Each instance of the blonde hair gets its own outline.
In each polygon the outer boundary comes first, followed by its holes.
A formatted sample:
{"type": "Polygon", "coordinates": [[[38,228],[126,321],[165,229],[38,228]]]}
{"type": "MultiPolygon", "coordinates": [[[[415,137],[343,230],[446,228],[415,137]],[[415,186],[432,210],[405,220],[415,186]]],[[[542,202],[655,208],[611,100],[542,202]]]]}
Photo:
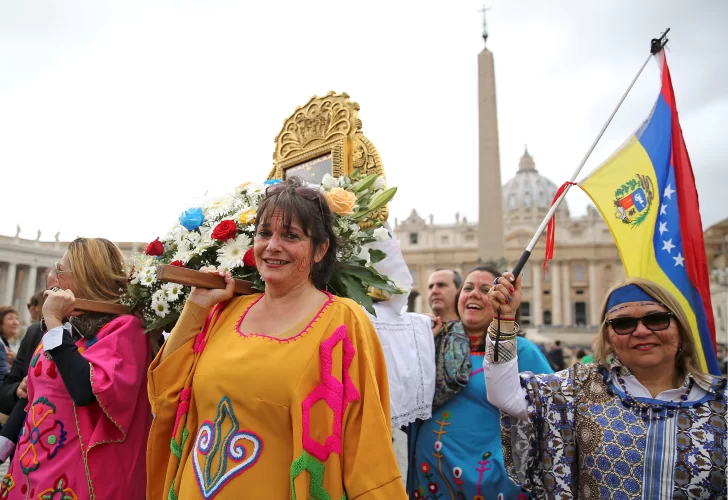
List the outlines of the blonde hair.
{"type": "Polygon", "coordinates": [[[680,304],[671,293],[657,283],[641,278],[634,278],[627,279],[614,285],[608,292],[602,306],[600,331],[594,355],[594,362],[607,366],[607,358],[615,356],[614,349],[610,342],[609,335],[609,326],[606,320],[607,316],[607,305],[609,297],[615,290],[631,284],[636,285],[673,313],[678,328],[679,348],[675,361],[677,372],[681,377],[691,374],[701,379],[706,379],[707,375],[700,367],[700,361],[688,318],[680,304]]]}
{"type": "Polygon", "coordinates": [[[101,238],[78,238],[70,243],[67,251],[75,287],[78,292],[78,297],[90,300],[114,303],[118,302],[120,295],[126,290],[128,285],[126,269],[123,254],[111,241],[101,238]]]}

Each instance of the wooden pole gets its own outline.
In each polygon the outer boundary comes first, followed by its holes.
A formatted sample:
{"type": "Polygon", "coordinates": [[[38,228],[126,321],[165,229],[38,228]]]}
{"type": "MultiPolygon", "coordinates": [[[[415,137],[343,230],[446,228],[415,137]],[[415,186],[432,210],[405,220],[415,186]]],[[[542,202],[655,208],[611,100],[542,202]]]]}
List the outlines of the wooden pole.
{"type": "Polygon", "coordinates": [[[75,300],[74,310],[81,312],[95,312],[120,315],[130,314],[128,306],[121,304],[110,303],[80,299],[75,300]]]}
{"type": "MultiPolygon", "coordinates": [[[[211,289],[221,289],[225,288],[225,283],[223,277],[216,275],[185,268],[168,265],[157,266],[156,276],[158,280],[188,286],[211,289]]],[[[244,280],[235,279],[235,288],[234,293],[237,295],[248,295],[260,292],[253,288],[252,282],[244,280]]]]}

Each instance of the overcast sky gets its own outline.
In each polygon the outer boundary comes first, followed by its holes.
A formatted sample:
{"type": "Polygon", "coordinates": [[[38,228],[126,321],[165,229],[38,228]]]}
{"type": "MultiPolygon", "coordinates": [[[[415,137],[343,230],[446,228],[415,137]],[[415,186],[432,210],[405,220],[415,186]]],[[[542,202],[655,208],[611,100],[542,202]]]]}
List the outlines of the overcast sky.
{"type": "MultiPolygon", "coordinates": [[[[58,230],[62,240],[80,235],[146,241],[164,233],[182,211],[206,195],[224,192],[246,180],[261,181],[270,169],[275,137],[284,119],[313,95],[345,91],[360,104],[364,132],[380,151],[390,185],[400,186],[391,213],[403,219],[415,207],[424,217],[433,212],[436,222],[453,222],[455,212],[477,220],[477,55],[483,47],[480,3],[472,0],[427,2],[398,0],[237,2],[169,1],[1,1],[0,6],[0,166],[2,173],[0,234],[13,235],[19,223],[22,237],[51,239],[58,230]]],[[[674,0],[577,2],[492,0],[488,14],[489,46],[495,56],[503,182],[513,176],[526,143],[539,171],[558,184],[567,180],[648,53],[650,39],[671,26],[668,56],[683,130],[693,163],[705,227],[728,216],[725,191],[728,187],[726,119],[728,115],[728,74],[725,51],[728,1],[687,2],[674,0]]],[[[585,172],[604,161],[645,119],[660,88],[656,65],[651,62],[587,165],[585,172]]],[[[572,215],[585,213],[586,196],[573,190],[568,199],[572,215]]]]}

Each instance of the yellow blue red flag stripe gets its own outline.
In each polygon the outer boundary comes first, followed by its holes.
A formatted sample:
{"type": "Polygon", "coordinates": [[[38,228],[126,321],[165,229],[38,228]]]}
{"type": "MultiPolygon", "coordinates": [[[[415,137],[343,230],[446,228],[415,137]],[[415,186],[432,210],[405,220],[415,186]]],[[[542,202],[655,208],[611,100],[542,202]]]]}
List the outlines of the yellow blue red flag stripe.
{"type": "Polygon", "coordinates": [[[663,50],[655,56],[661,70],[662,84],[661,92],[649,117],[637,131],[603,164],[579,184],[596,205],[609,226],[617,245],[628,276],[650,279],[666,288],[678,299],[689,318],[703,369],[719,376],[720,372],[715,350],[715,334],[709,286],[708,271],[697,195],[692,168],[680,127],[669,70],[663,50]]]}

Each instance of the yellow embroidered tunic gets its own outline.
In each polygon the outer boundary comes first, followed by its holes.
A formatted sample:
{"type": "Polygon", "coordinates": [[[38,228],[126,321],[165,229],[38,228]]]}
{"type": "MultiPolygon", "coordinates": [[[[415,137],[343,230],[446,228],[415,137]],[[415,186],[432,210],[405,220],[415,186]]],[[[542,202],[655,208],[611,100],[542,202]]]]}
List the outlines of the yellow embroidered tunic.
{"type": "Polygon", "coordinates": [[[391,499],[406,498],[391,442],[388,384],[384,356],[375,331],[361,308],[354,301],[331,296],[313,319],[286,339],[242,333],[239,326],[247,312],[263,295],[235,297],[224,308],[219,304],[205,321],[206,310],[188,302],[174,332],[185,336],[201,333],[161,362],[158,356],[149,370],[149,397],[155,415],[148,444],[148,476],[147,499],[309,499],[391,499]]]}

